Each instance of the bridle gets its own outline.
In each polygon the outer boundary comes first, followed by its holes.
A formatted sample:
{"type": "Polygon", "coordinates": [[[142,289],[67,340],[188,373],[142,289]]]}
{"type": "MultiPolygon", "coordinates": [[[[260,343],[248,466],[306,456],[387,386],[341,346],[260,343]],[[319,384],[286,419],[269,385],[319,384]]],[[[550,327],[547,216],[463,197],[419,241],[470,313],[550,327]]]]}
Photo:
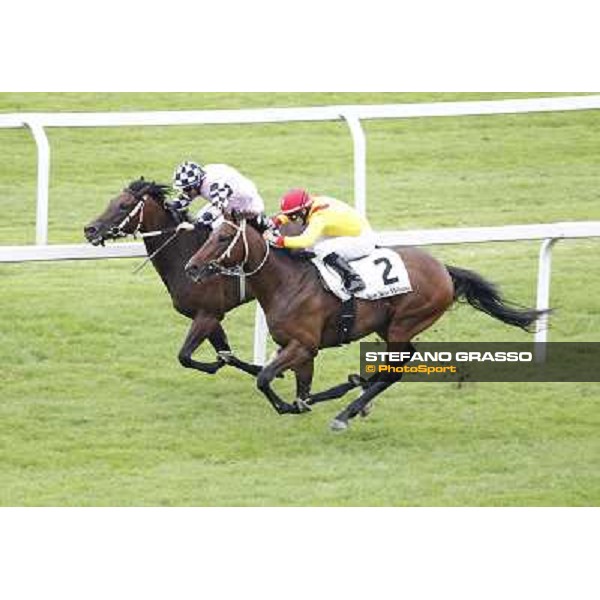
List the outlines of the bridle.
{"type": "MultiPolygon", "coordinates": [[[[143,222],[144,209],[145,205],[149,198],[148,194],[144,193],[141,198],[119,225],[112,228],[109,233],[113,239],[123,238],[132,235],[135,239],[138,235],[143,238],[157,237],[168,234],[172,234],[161,246],[144,260],[139,266],[134,269],[134,275],[139,272],[151,261],[169,245],[173,242],[178,235],[178,231],[176,227],[167,229],[140,233],[143,222]],[[134,231],[128,233],[123,230],[132,222],[132,220],[138,216],[138,221],[134,231]]],[[[138,195],[130,189],[126,189],[125,192],[130,194],[137,199],[138,195]]]]}
{"type": "MultiPolygon", "coordinates": [[[[112,228],[109,232],[114,239],[125,237],[132,235],[135,239],[140,231],[143,221],[143,214],[145,203],[149,197],[145,194],[123,220],[120,224],[112,228]],[[139,213],[139,217],[137,225],[134,231],[129,234],[124,230],[139,213]]],[[[136,198],[135,194],[130,190],[125,190],[132,195],[136,198]]]]}
{"type": "Polygon", "coordinates": [[[209,263],[208,266],[211,271],[217,274],[232,277],[242,278],[251,277],[259,273],[264,267],[270,255],[270,244],[265,239],[265,256],[257,267],[249,272],[244,269],[248,263],[250,257],[248,241],[246,231],[247,223],[243,218],[240,225],[224,219],[223,223],[232,227],[237,232],[225,251],[220,256],[209,263]],[[241,238],[244,245],[244,258],[242,262],[235,267],[231,268],[223,266],[222,263],[225,259],[231,258],[231,253],[241,238]]]}
{"type": "MultiPolygon", "coordinates": [[[[120,224],[111,228],[108,232],[113,239],[117,239],[127,237],[130,235],[134,237],[148,238],[155,237],[175,232],[177,228],[171,228],[141,233],[140,232],[143,223],[144,209],[146,203],[150,197],[147,193],[144,193],[141,198],[121,222],[120,224]],[[133,231],[129,233],[123,230],[138,216],[137,225],[133,231]]],[[[130,194],[137,200],[139,192],[136,194],[132,189],[127,189],[123,192],[130,194]]]]}

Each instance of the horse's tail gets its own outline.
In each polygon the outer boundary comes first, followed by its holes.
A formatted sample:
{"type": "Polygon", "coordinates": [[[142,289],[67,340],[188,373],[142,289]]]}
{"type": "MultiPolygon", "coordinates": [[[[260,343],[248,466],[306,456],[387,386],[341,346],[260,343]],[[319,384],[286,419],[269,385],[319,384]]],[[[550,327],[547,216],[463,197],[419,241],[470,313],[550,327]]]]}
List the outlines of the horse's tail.
{"type": "Polygon", "coordinates": [[[496,286],[476,273],[459,268],[447,266],[448,271],[453,281],[455,290],[455,301],[465,301],[476,309],[489,315],[509,325],[517,327],[529,332],[533,332],[536,324],[539,319],[551,313],[551,310],[539,310],[523,308],[505,300],[496,286]]]}

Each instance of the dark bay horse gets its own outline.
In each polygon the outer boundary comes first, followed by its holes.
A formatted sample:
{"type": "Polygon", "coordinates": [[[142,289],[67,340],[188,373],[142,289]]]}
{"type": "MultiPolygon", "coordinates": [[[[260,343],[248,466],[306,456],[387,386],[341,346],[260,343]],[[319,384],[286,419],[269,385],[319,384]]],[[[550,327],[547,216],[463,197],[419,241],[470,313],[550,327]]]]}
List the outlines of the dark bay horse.
{"type": "MultiPolygon", "coordinates": [[[[230,215],[188,263],[185,271],[193,281],[204,281],[223,270],[241,265],[251,279],[254,294],[264,310],[272,337],[281,348],[278,354],[258,375],[257,385],[279,414],[296,414],[302,411],[302,404],[291,405],[283,401],[271,388],[272,380],[290,368],[295,372],[307,405],[339,397],[360,383],[354,382],[332,389],[332,393],[310,397],[315,358],[320,349],[337,346],[339,342],[338,325],[341,303],[335,296],[324,289],[315,267],[309,261],[297,259],[287,251],[270,248],[258,231],[244,221],[230,215]]],[[[445,266],[424,251],[413,248],[394,248],[405,263],[413,288],[413,293],[377,301],[357,301],[355,325],[351,334],[351,340],[359,340],[375,332],[389,344],[403,343],[412,349],[411,341],[419,334],[429,328],[457,301],[464,300],[477,309],[507,324],[529,330],[546,312],[515,308],[504,300],[494,285],[475,273],[461,269],[445,266]]],[[[365,410],[375,398],[401,379],[403,375],[399,374],[395,379],[378,380],[377,375],[367,383],[361,396],[337,416],[331,425],[334,430],[347,430],[349,421],[365,410]]]]}
{"type": "Polygon", "coordinates": [[[83,229],[90,244],[99,245],[110,239],[114,239],[137,233],[161,232],[156,236],[144,238],[148,256],[152,256],[158,251],[152,262],[168,291],[176,311],[193,321],[178,357],[182,366],[212,375],[228,364],[256,377],[262,368],[243,362],[233,355],[225,332],[220,323],[227,312],[254,299],[250,292],[241,290],[239,280],[227,277],[218,277],[207,284],[196,285],[187,278],[184,271],[185,264],[209,237],[211,230],[208,226],[194,232],[175,234],[176,226],[186,219],[178,212],[170,210],[166,201],[169,187],[141,179],[133,182],[115,198],[111,200],[104,212],[83,229]],[[201,363],[192,358],[193,354],[207,338],[217,353],[217,360],[212,363],[201,363]]]}

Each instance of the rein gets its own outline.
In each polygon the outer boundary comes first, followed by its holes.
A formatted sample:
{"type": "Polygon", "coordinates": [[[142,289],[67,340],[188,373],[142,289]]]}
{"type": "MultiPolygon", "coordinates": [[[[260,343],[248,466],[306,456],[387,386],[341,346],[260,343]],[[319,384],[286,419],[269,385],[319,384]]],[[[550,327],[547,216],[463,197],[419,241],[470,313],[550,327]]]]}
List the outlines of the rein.
{"type": "MultiPolygon", "coordinates": [[[[176,238],[179,232],[175,231],[172,236],[167,239],[157,250],[150,255],[137,267],[133,270],[133,274],[137,274],[150,262],[165,248],[176,238]]],[[[155,236],[162,235],[164,232],[154,232],[155,236]]],[[[145,236],[148,237],[153,237],[151,236],[145,236]]]]}

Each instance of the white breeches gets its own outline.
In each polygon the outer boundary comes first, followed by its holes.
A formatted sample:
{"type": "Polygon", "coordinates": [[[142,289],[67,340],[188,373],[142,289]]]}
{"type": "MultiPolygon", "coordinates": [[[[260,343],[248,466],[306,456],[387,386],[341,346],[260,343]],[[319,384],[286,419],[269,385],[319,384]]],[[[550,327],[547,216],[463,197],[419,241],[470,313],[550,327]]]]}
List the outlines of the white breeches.
{"type": "Polygon", "coordinates": [[[331,253],[335,253],[349,261],[357,260],[366,257],[376,250],[376,240],[374,232],[369,232],[359,237],[344,237],[326,238],[316,243],[314,247],[314,251],[318,258],[322,260],[331,253]]]}

